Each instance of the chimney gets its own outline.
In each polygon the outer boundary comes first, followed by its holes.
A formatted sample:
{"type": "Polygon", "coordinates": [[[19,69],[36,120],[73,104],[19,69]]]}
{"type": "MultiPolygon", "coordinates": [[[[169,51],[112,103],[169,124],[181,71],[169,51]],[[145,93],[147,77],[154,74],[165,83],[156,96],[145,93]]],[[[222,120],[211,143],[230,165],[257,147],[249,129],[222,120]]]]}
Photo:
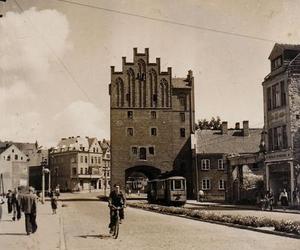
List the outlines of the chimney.
{"type": "Polygon", "coordinates": [[[243,136],[249,136],[249,121],[243,121],[243,136]]]}
{"type": "Polygon", "coordinates": [[[235,130],[240,130],[240,123],[238,122],[236,123],[235,124],[235,130]]]}
{"type": "Polygon", "coordinates": [[[221,133],[224,134],[228,134],[228,123],[225,121],[223,121],[221,125],[221,133]]]}

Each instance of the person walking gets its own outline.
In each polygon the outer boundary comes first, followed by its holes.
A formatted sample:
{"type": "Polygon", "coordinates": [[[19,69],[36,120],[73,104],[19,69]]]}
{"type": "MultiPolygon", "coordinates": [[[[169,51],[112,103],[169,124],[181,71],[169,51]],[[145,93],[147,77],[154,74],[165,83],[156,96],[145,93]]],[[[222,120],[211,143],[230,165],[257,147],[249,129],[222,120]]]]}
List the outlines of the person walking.
{"type": "Polygon", "coordinates": [[[12,191],[10,190],[9,189],[7,195],[6,193],[7,205],[8,213],[10,214],[12,211],[12,191]]]}
{"type": "Polygon", "coordinates": [[[1,194],[0,197],[0,222],[2,218],[2,206],[4,203],[4,201],[1,194]]]}
{"type": "Polygon", "coordinates": [[[12,194],[12,209],[13,215],[12,219],[14,222],[17,218],[18,221],[21,217],[20,198],[19,200],[19,187],[17,190],[16,188],[12,194]]]}
{"type": "Polygon", "coordinates": [[[27,235],[30,235],[31,233],[35,233],[38,227],[36,221],[37,207],[36,194],[35,196],[34,191],[33,187],[29,187],[29,192],[21,197],[21,208],[25,215],[25,227],[27,235]]]}
{"type": "Polygon", "coordinates": [[[54,215],[55,213],[56,215],[57,205],[57,199],[55,195],[52,195],[51,198],[51,207],[54,215]]]}
{"type": "Polygon", "coordinates": [[[287,206],[288,208],[288,194],[286,190],[287,189],[282,189],[284,190],[280,193],[279,200],[281,203],[281,207],[282,205],[284,212],[286,209],[287,206]]]}

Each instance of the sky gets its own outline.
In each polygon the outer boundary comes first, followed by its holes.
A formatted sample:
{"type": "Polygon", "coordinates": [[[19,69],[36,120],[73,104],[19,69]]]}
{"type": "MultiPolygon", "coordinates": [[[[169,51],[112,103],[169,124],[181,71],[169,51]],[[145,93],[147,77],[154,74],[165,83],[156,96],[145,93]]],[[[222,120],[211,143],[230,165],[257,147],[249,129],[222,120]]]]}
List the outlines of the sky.
{"type": "Polygon", "coordinates": [[[193,70],[195,81],[196,120],[216,116],[229,123],[229,127],[233,127],[235,123],[248,119],[251,127],[263,127],[263,104],[261,83],[270,70],[268,57],[275,43],[300,44],[300,0],[163,0],[112,0],[108,1],[100,0],[7,0],[6,4],[0,1],[0,11],[5,15],[0,21],[0,139],[27,142],[36,142],[47,147],[56,146],[60,138],[78,135],[110,139],[109,118],[110,107],[108,91],[110,80],[110,65],[116,66],[116,70],[121,70],[122,56],[126,56],[128,61],[132,60],[133,48],[137,47],[139,52],[143,52],[145,47],[150,49],[150,61],[155,62],[156,56],[161,58],[162,71],[171,66],[173,77],[185,77],[189,69],[193,70]]]}

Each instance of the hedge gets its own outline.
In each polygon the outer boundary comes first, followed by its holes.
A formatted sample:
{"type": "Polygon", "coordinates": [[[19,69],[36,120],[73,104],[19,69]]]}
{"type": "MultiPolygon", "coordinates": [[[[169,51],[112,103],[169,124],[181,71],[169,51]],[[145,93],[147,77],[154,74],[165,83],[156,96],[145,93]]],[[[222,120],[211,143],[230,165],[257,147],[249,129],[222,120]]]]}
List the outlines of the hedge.
{"type": "Polygon", "coordinates": [[[155,211],[160,213],[180,215],[189,217],[196,218],[203,221],[210,221],[219,222],[238,225],[258,228],[261,227],[273,227],[277,231],[295,234],[300,236],[300,222],[286,221],[282,220],[280,221],[263,217],[248,216],[234,215],[218,214],[213,212],[198,210],[191,209],[179,207],[170,207],[153,204],[141,203],[129,203],[128,205],[135,208],[140,208],[151,211],[155,211]]]}

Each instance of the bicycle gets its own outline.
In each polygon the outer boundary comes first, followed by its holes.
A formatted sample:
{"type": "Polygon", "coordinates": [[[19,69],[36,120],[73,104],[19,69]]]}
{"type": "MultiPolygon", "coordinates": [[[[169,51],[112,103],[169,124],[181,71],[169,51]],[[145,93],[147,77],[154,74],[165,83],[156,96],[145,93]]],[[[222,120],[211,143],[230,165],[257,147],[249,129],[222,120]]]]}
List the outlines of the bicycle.
{"type": "Polygon", "coordinates": [[[117,239],[119,234],[119,230],[120,218],[119,213],[120,209],[124,208],[122,207],[118,207],[112,206],[112,215],[111,230],[110,230],[114,239],[117,239]]]}

